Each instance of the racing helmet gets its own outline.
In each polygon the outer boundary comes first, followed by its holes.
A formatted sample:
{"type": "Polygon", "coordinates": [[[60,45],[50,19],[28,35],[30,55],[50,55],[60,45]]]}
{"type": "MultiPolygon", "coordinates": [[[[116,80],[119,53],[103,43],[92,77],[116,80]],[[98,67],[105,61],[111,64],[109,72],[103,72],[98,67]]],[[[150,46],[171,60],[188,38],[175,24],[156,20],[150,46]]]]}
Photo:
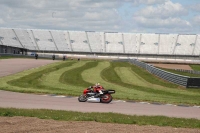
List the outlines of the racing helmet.
{"type": "Polygon", "coordinates": [[[96,83],[96,86],[100,86],[100,83],[96,83]]]}

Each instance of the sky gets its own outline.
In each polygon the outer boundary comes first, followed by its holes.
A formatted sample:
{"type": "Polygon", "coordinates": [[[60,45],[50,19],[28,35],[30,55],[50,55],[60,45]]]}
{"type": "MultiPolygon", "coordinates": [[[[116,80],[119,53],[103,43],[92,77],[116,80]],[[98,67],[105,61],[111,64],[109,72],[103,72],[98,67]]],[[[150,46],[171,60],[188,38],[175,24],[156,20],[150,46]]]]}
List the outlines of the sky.
{"type": "Polygon", "coordinates": [[[87,31],[110,32],[137,33],[167,33],[190,34],[200,34],[200,0],[0,0],[0,27],[7,28],[35,29],[65,30],[74,31],[87,31]]]}

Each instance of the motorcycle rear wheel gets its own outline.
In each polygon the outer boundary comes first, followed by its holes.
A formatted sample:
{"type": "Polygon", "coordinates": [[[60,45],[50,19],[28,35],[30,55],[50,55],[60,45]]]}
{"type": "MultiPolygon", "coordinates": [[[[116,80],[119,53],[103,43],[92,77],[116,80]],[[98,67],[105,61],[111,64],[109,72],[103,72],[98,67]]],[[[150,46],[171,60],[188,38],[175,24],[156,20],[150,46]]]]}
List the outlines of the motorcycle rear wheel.
{"type": "Polygon", "coordinates": [[[82,94],[82,95],[79,96],[78,99],[79,102],[86,102],[87,101],[87,97],[86,96],[82,94]]]}
{"type": "Polygon", "coordinates": [[[110,94],[106,94],[104,95],[100,98],[100,102],[103,103],[110,103],[112,100],[112,96],[110,94]]]}

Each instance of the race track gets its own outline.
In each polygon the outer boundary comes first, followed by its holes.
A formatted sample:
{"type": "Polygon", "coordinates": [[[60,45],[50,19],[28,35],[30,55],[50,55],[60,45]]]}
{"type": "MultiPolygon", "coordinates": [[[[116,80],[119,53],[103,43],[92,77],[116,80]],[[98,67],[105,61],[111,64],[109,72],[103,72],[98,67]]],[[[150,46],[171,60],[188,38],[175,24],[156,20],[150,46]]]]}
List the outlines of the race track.
{"type": "Polygon", "coordinates": [[[0,60],[0,77],[6,76],[16,73],[29,69],[34,68],[41,66],[46,65],[50,63],[57,62],[52,60],[39,59],[37,60],[33,58],[34,59],[21,59],[15,58],[13,59],[6,59],[0,60]]]}
{"type": "MultiPolygon", "coordinates": [[[[141,103],[116,100],[112,101],[110,104],[92,103],[86,102],[82,103],[78,102],[77,97],[58,96],[54,95],[42,95],[28,94],[12,92],[4,91],[0,90],[0,107],[11,107],[15,108],[34,109],[42,109],[65,110],[71,111],[90,112],[110,112],[126,114],[135,115],[146,115],[155,116],[159,115],[171,117],[186,118],[193,118],[200,119],[200,107],[198,106],[196,107],[168,105],[156,104],[158,103],[152,104],[147,103],[139,102],[141,103]]],[[[0,60],[0,67],[1,73],[6,72],[8,73],[6,74],[1,74],[1,76],[5,76],[9,74],[14,73],[35,67],[36,67],[50,63],[54,62],[50,60],[46,61],[40,60],[42,61],[29,59],[12,59],[10,60],[0,60]],[[4,64],[5,62],[9,63],[13,62],[14,64],[18,66],[19,67],[13,67],[13,63],[8,66],[4,64]],[[25,62],[28,62],[26,63],[21,63],[21,61],[19,60],[30,60],[25,62]],[[21,68],[20,65],[25,67],[21,68]]]]}
{"type": "Polygon", "coordinates": [[[200,108],[196,107],[185,107],[170,105],[160,105],[144,103],[135,103],[115,100],[109,104],[96,103],[84,102],[78,102],[77,97],[58,96],[54,95],[38,95],[30,94],[18,93],[14,92],[0,91],[0,107],[12,107],[16,108],[33,109],[43,109],[64,110],[72,111],[89,112],[110,112],[126,114],[133,115],[159,115],[171,117],[188,118],[193,118],[200,119],[200,108]]]}

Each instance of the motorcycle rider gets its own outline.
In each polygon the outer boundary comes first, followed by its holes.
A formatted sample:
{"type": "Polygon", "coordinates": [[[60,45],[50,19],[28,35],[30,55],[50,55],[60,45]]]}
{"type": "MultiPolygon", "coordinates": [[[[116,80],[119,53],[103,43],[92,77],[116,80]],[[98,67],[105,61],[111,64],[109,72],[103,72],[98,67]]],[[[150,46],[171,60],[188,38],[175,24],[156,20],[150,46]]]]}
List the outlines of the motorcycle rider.
{"type": "Polygon", "coordinates": [[[103,94],[102,90],[104,90],[104,87],[99,84],[101,83],[97,83],[93,86],[91,86],[87,89],[91,89],[89,90],[94,89],[92,90],[95,94],[96,92],[96,97],[101,96],[99,95],[103,94]]]}

